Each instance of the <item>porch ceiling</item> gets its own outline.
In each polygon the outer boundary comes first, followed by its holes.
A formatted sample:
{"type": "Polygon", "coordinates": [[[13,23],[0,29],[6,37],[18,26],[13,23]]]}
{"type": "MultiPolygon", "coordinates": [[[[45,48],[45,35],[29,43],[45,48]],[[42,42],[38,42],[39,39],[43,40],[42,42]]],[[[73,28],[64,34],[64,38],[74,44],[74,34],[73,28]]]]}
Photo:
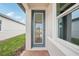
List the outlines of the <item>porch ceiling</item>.
{"type": "Polygon", "coordinates": [[[28,3],[29,8],[36,7],[36,6],[39,7],[39,6],[44,7],[46,7],[50,4],[48,3],[28,3]]]}
{"type": "Polygon", "coordinates": [[[40,10],[45,9],[48,7],[49,3],[22,3],[22,4],[26,10],[31,9],[40,9],[38,10],[42,9],[40,10]]]}

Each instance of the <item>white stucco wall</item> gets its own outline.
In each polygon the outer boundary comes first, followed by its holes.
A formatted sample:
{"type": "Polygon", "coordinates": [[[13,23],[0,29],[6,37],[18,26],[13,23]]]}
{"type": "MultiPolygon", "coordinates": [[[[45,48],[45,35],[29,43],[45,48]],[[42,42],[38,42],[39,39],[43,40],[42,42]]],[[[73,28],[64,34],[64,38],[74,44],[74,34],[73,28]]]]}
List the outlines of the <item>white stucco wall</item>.
{"type": "Polygon", "coordinates": [[[45,18],[46,22],[46,31],[48,37],[49,35],[52,39],[52,8],[50,3],[46,11],[46,20],[45,18]]]}
{"type": "Polygon", "coordinates": [[[79,38],[79,20],[77,21],[73,21],[72,24],[72,33],[71,31],[72,35],[72,38],[79,38]]]}
{"type": "Polygon", "coordinates": [[[8,38],[13,37],[17,35],[19,35],[25,33],[25,26],[21,24],[15,22],[11,20],[9,20],[6,18],[0,16],[0,20],[2,21],[0,34],[0,40],[4,40],[8,38]]]}
{"type": "Polygon", "coordinates": [[[26,11],[27,15],[26,26],[26,48],[27,50],[31,49],[31,9],[29,9],[26,11]]]}

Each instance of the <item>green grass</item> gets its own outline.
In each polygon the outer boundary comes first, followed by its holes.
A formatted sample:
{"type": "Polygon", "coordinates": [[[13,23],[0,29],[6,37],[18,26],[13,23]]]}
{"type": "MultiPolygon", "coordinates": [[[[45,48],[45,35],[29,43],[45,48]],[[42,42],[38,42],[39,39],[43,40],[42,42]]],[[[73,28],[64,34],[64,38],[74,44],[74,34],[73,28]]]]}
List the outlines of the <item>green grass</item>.
{"type": "Polygon", "coordinates": [[[77,45],[79,45],[79,38],[73,38],[72,37],[71,42],[77,45]]]}
{"type": "Polygon", "coordinates": [[[25,35],[24,34],[20,35],[19,35],[15,37],[7,39],[8,40],[0,41],[0,55],[2,56],[6,56],[15,55],[15,51],[23,46],[25,41],[25,35]]]}

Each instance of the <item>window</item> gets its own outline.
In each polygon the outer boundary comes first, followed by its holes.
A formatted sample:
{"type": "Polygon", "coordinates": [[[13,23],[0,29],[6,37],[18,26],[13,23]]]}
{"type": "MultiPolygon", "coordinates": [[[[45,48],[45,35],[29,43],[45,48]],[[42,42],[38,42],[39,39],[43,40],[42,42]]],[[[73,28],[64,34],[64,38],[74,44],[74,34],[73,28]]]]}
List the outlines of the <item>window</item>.
{"type": "Polygon", "coordinates": [[[65,16],[62,17],[58,19],[58,37],[65,40],[77,45],[79,45],[79,9],[75,9],[77,10],[73,11],[65,16]]]}
{"type": "Polygon", "coordinates": [[[69,35],[70,31],[70,26],[69,21],[70,23],[71,16],[70,15],[72,14],[69,14],[57,20],[61,22],[58,23],[59,27],[58,25],[59,29],[58,27],[59,38],[70,41],[70,33],[69,35]]]}
{"type": "Polygon", "coordinates": [[[0,32],[1,30],[1,19],[0,21],[0,32]]]}

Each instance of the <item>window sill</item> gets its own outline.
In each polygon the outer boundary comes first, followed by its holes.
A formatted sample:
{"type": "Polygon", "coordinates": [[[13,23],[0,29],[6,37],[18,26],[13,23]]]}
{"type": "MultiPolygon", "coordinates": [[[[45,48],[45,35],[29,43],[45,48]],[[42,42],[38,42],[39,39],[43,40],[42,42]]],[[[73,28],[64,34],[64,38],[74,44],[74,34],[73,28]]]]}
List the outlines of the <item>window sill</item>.
{"type": "Polygon", "coordinates": [[[79,46],[78,46],[66,41],[59,38],[53,39],[49,37],[48,38],[56,47],[62,51],[62,53],[63,53],[67,56],[78,56],[79,54],[79,46]]]}

